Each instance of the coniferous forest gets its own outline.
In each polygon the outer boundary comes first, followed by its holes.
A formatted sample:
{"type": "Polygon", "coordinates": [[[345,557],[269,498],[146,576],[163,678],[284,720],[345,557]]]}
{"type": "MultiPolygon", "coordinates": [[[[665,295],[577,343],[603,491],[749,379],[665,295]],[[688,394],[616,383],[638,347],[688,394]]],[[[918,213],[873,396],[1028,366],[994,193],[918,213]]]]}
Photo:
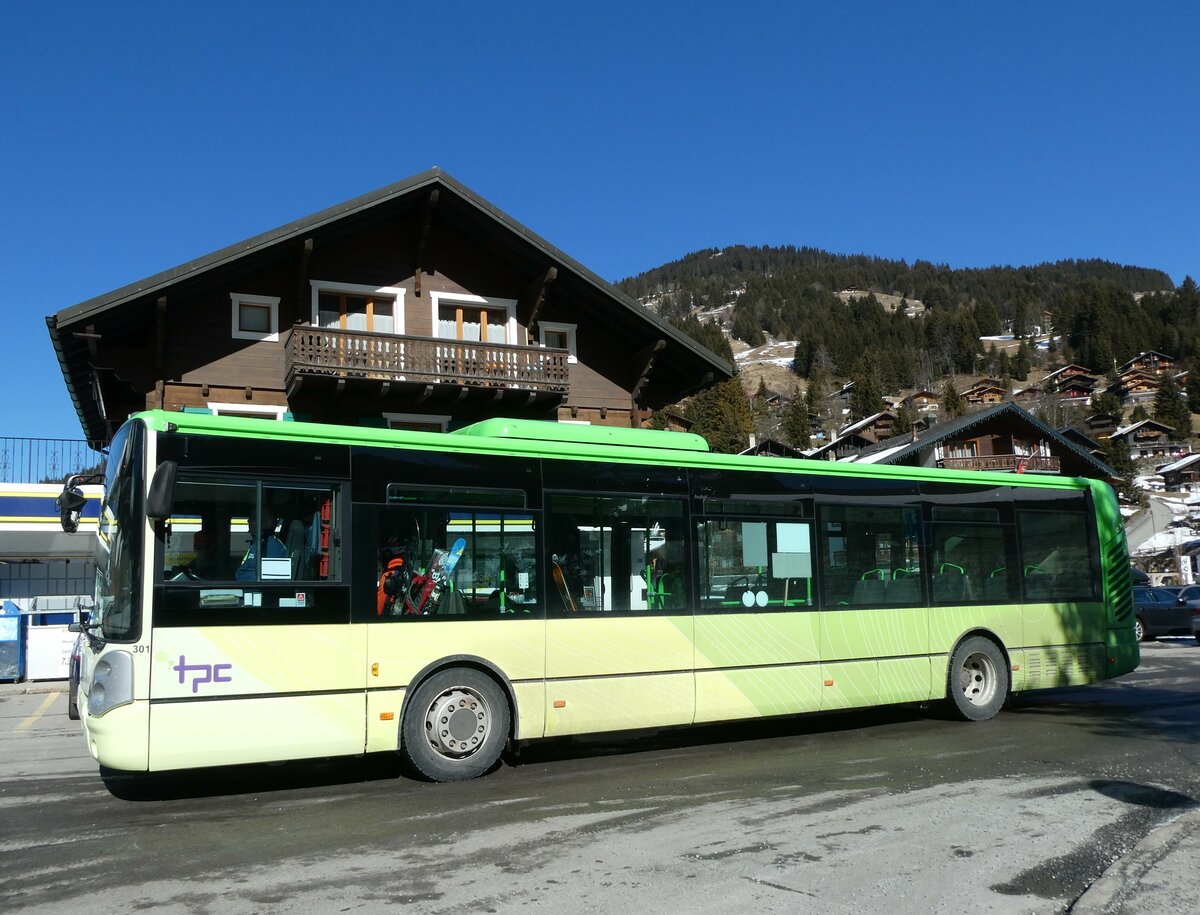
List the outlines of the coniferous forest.
{"type": "MultiPolygon", "coordinates": [[[[1078,362],[1099,376],[1113,376],[1115,367],[1144,351],[1157,350],[1172,356],[1188,369],[1200,350],[1200,291],[1189,276],[1177,288],[1163,271],[1096,260],[1069,260],[1024,267],[953,268],[924,261],[907,262],[860,255],[838,255],[812,248],[735,246],[701,251],[619,282],[617,286],[720,355],[730,357],[727,336],[755,347],[769,341],[795,342],[793,369],[800,389],[841,379],[868,382],[864,401],[908,388],[939,390],[956,375],[988,374],[1021,382],[1034,364],[1078,362]],[[1047,352],[1035,352],[1031,345],[1005,351],[985,346],[980,337],[1010,334],[1020,340],[1053,332],[1047,352]]],[[[691,408],[693,420],[708,412],[691,408]]]]}

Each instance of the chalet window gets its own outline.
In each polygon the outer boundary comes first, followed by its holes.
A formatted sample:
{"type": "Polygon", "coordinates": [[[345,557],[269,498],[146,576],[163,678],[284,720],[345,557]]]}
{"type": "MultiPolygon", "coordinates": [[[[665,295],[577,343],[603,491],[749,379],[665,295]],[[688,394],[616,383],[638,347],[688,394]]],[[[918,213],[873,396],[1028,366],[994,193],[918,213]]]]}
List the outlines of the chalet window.
{"type": "Polygon", "coordinates": [[[317,281],[310,281],[312,288],[312,323],[323,328],[391,334],[404,332],[403,307],[403,289],[388,287],[375,287],[317,281]]]}
{"type": "Polygon", "coordinates": [[[273,342],[278,340],[278,311],[279,297],[262,296],[237,293],[231,293],[232,319],[232,336],[236,339],[242,339],[273,342]]]}
{"type": "Polygon", "coordinates": [[[503,344],[516,342],[515,300],[485,298],[466,294],[434,292],[431,295],[435,336],[442,339],[503,344]]]}
{"type": "Polygon", "coordinates": [[[208,402],[207,407],[213,415],[230,416],[238,416],[246,418],[283,420],[288,413],[288,406],[282,406],[258,404],[208,402]]]}
{"type": "Polygon", "coordinates": [[[547,322],[539,322],[538,327],[541,345],[548,348],[563,349],[569,351],[568,362],[573,363],[577,362],[576,339],[576,329],[577,325],[547,322]]]}
{"type": "Polygon", "coordinates": [[[436,432],[446,432],[451,416],[443,415],[384,413],[383,415],[387,428],[411,431],[436,432]]]}

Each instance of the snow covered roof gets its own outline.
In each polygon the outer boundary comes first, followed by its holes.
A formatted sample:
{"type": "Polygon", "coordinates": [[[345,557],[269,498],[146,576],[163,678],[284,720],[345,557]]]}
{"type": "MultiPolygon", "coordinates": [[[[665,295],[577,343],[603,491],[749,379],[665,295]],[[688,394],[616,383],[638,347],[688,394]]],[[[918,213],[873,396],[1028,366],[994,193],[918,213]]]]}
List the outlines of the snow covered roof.
{"type": "Polygon", "coordinates": [[[1177,461],[1158,468],[1157,472],[1159,475],[1180,470],[1200,460],[1200,454],[1189,454],[1177,461]]]}

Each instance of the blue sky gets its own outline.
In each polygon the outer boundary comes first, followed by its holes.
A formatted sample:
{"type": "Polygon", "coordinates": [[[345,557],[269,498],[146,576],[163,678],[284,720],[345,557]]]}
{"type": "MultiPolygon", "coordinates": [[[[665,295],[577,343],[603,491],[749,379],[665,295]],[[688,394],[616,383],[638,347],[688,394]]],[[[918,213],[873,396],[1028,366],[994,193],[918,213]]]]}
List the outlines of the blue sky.
{"type": "Polygon", "coordinates": [[[117,2],[7,5],[5,55],[1,58],[0,255],[10,383],[0,401],[3,435],[75,438],[81,434],[44,327],[47,314],[433,166],[443,169],[604,277],[615,281],[706,246],[786,243],[968,267],[1093,257],[1163,269],[1176,281],[1200,274],[1200,8],[1192,3],[617,3],[208,3],[117,2]]]}

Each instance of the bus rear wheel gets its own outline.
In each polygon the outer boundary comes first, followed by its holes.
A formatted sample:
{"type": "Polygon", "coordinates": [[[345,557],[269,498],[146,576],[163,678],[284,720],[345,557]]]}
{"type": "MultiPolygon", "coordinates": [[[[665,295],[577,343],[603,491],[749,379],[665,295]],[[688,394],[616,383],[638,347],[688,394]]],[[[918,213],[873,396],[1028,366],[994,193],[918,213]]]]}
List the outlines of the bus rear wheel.
{"type": "Polygon", "coordinates": [[[976,636],[962,641],[952,654],[949,671],[948,694],[952,708],[958,716],[967,720],[986,720],[996,715],[1004,704],[1009,691],[1009,676],[1007,664],[999,647],[989,639],[976,636]]]}
{"type": "Polygon", "coordinates": [[[407,703],[401,726],[401,753],[414,770],[427,779],[440,782],[470,779],[486,773],[496,764],[509,736],[511,718],[507,699],[497,683],[481,671],[469,668],[451,668],[434,674],[418,686],[407,703]]]}

